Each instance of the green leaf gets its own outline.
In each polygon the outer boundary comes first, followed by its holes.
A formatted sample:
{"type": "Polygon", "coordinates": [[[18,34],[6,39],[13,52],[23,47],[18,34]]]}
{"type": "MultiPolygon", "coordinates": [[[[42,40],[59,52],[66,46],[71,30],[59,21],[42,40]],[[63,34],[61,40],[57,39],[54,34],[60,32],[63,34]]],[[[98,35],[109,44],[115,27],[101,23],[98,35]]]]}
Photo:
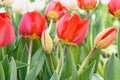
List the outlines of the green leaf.
{"type": "MultiPolygon", "coordinates": [[[[63,68],[63,70],[61,78],[63,78],[60,80],[64,80],[72,76],[72,80],[78,80],[78,76],[76,66],[72,55],[70,50],[68,49],[67,50],[65,57],[65,62],[63,68]]],[[[69,48],[69,46],[67,46],[68,48],[69,48]]]]}
{"type": "Polygon", "coordinates": [[[36,71],[37,65],[33,67],[30,71],[28,75],[27,75],[25,80],[35,80],[36,76],[36,71]]]}
{"type": "Polygon", "coordinates": [[[37,65],[36,77],[38,75],[42,68],[44,64],[45,58],[45,57],[44,53],[43,53],[41,48],[39,48],[33,56],[31,62],[31,64],[32,66],[37,65]]]}
{"type": "Polygon", "coordinates": [[[94,61],[96,61],[95,69],[94,72],[97,72],[99,61],[100,57],[101,49],[99,49],[97,48],[92,56],[89,61],[90,63],[94,61]]]}
{"type": "Polygon", "coordinates": [[[64,80],[72,80],[72,76],[66,79],[64,80]]]}
{"type": "Polygon", "coordinates": [[[41,70],[43,66],[45,60],[45,56],[44,53],[42,53],[41,49],[37,49],[39,50],[33,55],[31,62],[32,68],[29,73],[26,77],[26,79],[24,80],[35,80],[37,76],[41,70]]]}
{"type": "Polygon", "coordinates": [[[11,65],[11,71],[10,80],[17,80],[17,71],[16,64],[14,60],[14,58],[12,58],[11,65]]]}
{"type": "Polygon", "coordinates": [[[108,61],[105,68],[104,76],[104,80],[120,80],[120,61],[116,56],[112,55],[110,59],[108,61]]]}
{"type": "Polygon", "coordinates": [[[58,76],[56,72],[54,72],[50,80],[58,80],[58,76]]]}
{"type": "Polygon", "coordinates": [[[83,72],[82,72],[80,76],[80,80],[88,80],[92,78],[92,75],[95,68],[95,63],[97,62],[92,62],[91,64],[87,66],[83,72]]]}
{"type": "Polygon", "coordinates": [[[5,76],[2,64],[1,63],[0,61],[0,80],[5,80],[5,76]]]}
{"type": "Polygon", "coordinates": [[[10,74],[11,74],[9,61],[8,56],[6,56],[2,62],[2,65],[4,70],[5,76],[5,80],[10,80],[10,74]]]}
{"type": "MultiPolygon", "coordinates": [[[[26,45],[25,45],[23,50],[21,54],[22,54],[20,58],[20,61],[26,63],[27,63],[28,52],[27,47],[26,45]]],[[[26,67],[25,67],[18,69],[18,73],[19,77],[20,80],[25,80],[26,74],[26,67]]]]}
{"type": "Polygon", "coordinates": [[[19,61],[16,61],[16,65],[17,69],[23,68],[27,66],[27,64],[23,62],[19,61]]]}

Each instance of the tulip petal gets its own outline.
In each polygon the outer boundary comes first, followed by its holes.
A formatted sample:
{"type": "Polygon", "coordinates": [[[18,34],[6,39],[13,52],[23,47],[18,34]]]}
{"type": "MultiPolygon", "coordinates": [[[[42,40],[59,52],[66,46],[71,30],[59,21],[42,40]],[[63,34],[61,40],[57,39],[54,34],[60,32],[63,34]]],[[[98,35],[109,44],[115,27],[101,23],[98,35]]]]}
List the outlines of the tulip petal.
{"type": "Polygon", "coordinates": [[[63,35],[64,40],[67,36],[67,41],[68,39],[71,43],[72,41],[73,40],[76,29],[76,27],[80,20],[78,15],[74,14],[73,16],[68,19],[69,24],[67,24],[65,30],[62,34],[63,34],[63,35]],[[68,35],[69,35],[69,36],[68,37],[68,35]]]}
{"type": "Polygon", "coordinates": [[[13,27],[9,19],[3,19],[5,20],[0,20],[0,47],[8,46],[10,44],[14,41],[15,37],[15,35],[13,27]]]}
{"type": "Polygon", "coordinates": [[[100,41],[97,45],[99,48],[99,46],[104,49],[105,48],[106,48],[111,44],[112,44],[116,36],[117,32],[117,31],[114,30],[111,34],[110,34],[104,39],[100,41]]]}
{"type": "Polygon", "coordinates": [[[77,45],[82,43],[87,33],[88,27],[88,21],[85,19],[83,20],[77,25],[76,34],[73,36],[75,37],[73,41],[73,43],[76,43],[77,45]]]}
{"type": "Polygon", "coordinates": [[[25,14],[23,16],[21,20],[19,29],[20,35],[21,33],[23,37],[30,38],[31,37],[31,39],[40,38],[42,33],[42,31],[46,29],[46,21],[44,17],[45,16],[43,16],[38,12],[34,11],[32,12],[28,12],[25,14]],[[36,36],[37,37],[33,38],[32,37],[36,36]],[[30,37],[25,37],[28,36],[30,37]]]}
{"type": "Polygon", "coordinates": [[[106,29],[99,33],[95,39],[95,46],[100,48],[104,48],[102,49],[107,48],[111,43],[112,45],[112,43],[114,40],[117,34],[117,29],[113,28],[110,28],[106,29]]]}

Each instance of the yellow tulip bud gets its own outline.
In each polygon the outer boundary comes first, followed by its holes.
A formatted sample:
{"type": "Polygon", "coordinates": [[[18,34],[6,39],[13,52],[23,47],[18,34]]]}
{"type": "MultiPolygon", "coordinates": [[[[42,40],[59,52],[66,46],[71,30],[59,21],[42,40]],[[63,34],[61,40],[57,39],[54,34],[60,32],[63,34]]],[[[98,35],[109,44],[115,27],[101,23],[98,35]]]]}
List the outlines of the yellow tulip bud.
{"type": "Polygon", "coordinates": [[[54,40],[55,45],[57,45],[59,41],[59,39],[56,33],[54,40]]]}
{"type": "Polygon", "coordinates": [[[47,31],[43,31],[42,33],[41,40],[43,49],[49,54],[51,53],[53,45],[52,40],[50,36],[47,31]]]}
{"type": "Polygon", "coordinates": [[[117,29],[112,27],[109,28],[104,30],[99,33],[96,37],[94,42],[96,47],[104,49],[111,45],[115,38],[117,34],[117,29]]]}

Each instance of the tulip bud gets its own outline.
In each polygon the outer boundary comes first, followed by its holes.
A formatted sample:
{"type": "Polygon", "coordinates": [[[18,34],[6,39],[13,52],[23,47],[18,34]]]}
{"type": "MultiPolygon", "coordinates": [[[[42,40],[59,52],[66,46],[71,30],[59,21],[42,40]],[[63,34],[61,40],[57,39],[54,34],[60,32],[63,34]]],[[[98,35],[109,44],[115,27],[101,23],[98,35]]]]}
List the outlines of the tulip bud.
{"type": "Polygon", "coordinates": [[[104,30],[99,33],[96,37],[94,43],[96,47],[104,49],[111,45],[113,42],[117,34],[117,29],[115,28],[110,27],[110,28],[104,30]]]}
{"type": "Polygon", "coordinates": [[[81,9],[86,10],[90,10],[95,8],[97,4],[97,0],[76,0],[78,1],[78,5],[81,9]]]}
{"type": "Polygon", "coordinates": [[[42,33],[41,40],[43,49],[49,54],[51,53],[53,45],[52,40],[50,36],[47,31],[43,31],[42,33]]]}
{"type": "Polygon", "coordinates": [[[108,2],[108,7],[109,11],[113,16],[120,17],[120,0],[110,0],[109,4],[108,2]]]}
{"type": "Polygon", "coordinates": [[[57,45],[59,41],[59,39],[56,33],[54,40],[55,45],[57,45]]]}

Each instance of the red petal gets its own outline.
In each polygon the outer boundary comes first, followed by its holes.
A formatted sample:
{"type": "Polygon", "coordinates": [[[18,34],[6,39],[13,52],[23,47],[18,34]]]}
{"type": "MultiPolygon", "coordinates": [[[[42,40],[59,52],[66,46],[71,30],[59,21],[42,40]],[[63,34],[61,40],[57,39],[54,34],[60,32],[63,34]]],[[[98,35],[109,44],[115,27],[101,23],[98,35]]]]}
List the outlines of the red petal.
{"type": "Polygon", "coordinates": [[[15,35],[13,27],[9,19],[4,19],[0,20],[0,26],[1,24],[0,29],[0,47],[2,47],[6,46],[10,44],[14,41],[15,37],[15,35]]]}

